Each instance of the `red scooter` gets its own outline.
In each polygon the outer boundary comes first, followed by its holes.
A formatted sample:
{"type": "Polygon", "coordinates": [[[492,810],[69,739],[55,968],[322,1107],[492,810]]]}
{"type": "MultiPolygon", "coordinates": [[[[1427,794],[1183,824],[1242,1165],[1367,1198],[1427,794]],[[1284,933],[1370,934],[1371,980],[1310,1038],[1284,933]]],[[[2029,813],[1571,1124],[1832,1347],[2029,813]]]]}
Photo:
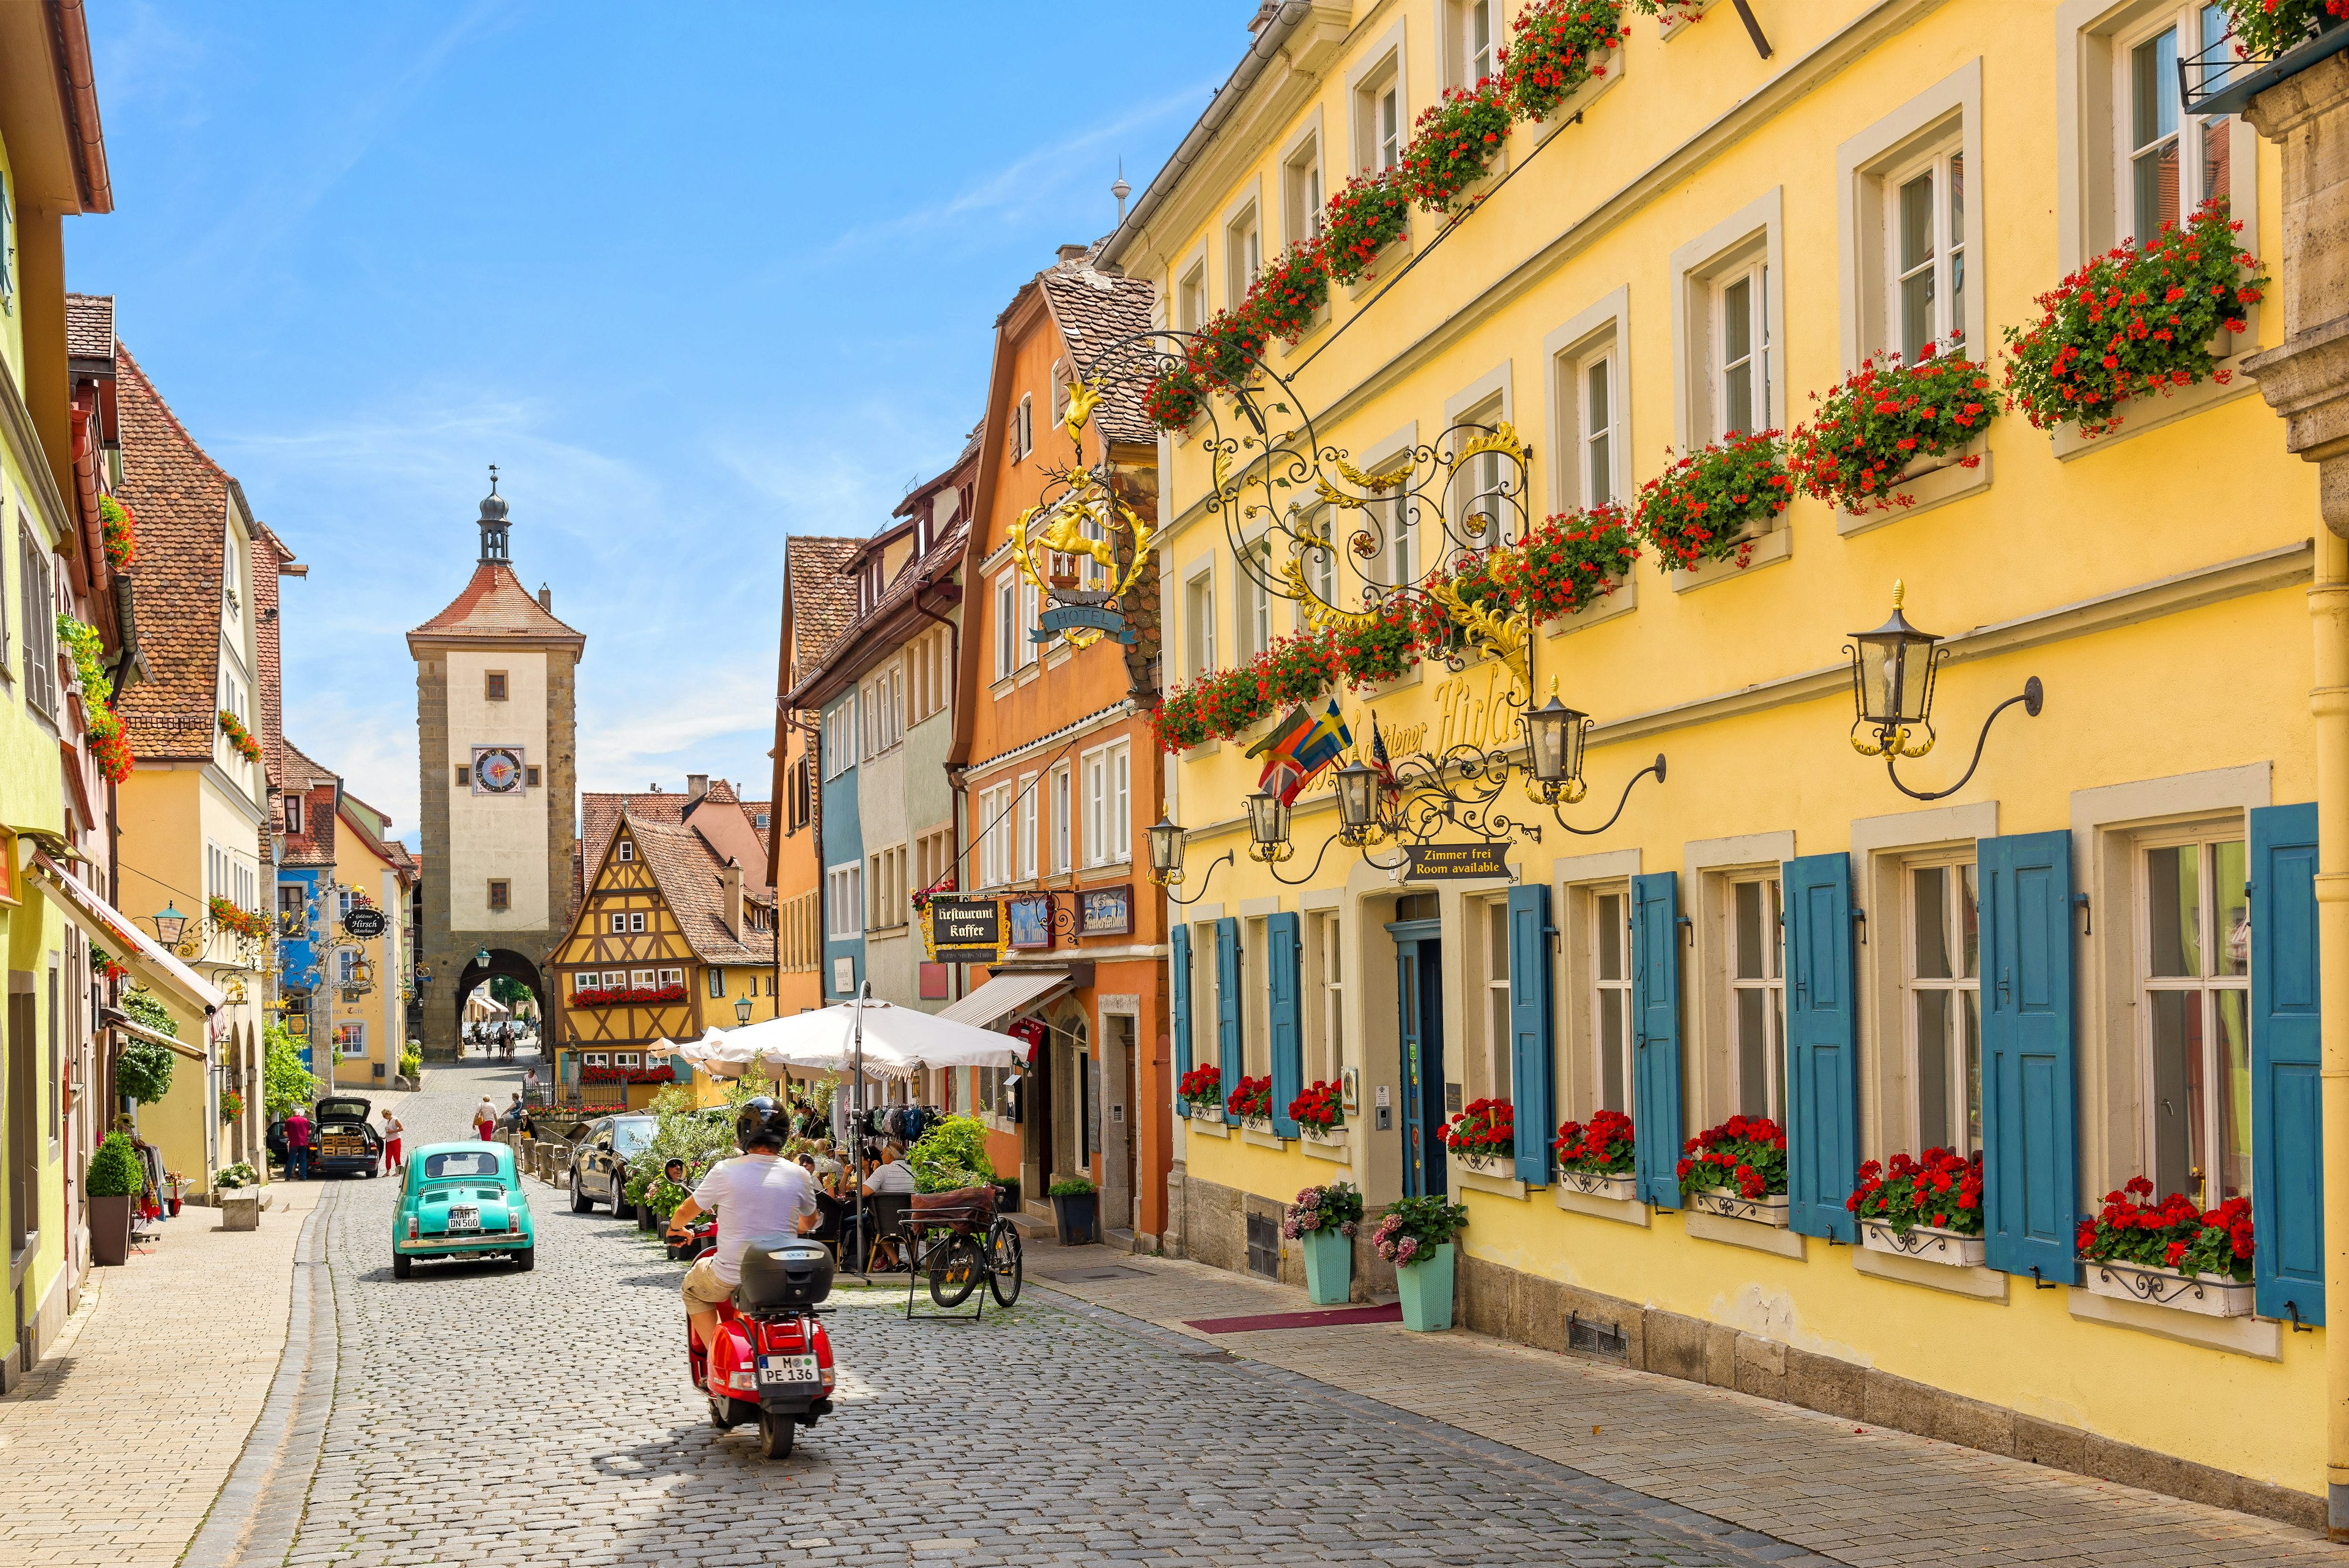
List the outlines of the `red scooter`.
{"type": "Polygon", "coordinates": [[[711,1424],[722,1431],[757,1420],[762,1458],[771,1460],[789,1457],[799,1427],[811,1427],[831,1411],[835,1376],[832,1346],[816,1305],[829,1296],[835,1271],[830,1251],[822,1242],[779,1235],[753,1240],[743,1252],[740,1281],[732,1300],[719,1304],[714,1350],[704,1350],[688,1328],[691,1381],[708,1398],[711,1424]]]}

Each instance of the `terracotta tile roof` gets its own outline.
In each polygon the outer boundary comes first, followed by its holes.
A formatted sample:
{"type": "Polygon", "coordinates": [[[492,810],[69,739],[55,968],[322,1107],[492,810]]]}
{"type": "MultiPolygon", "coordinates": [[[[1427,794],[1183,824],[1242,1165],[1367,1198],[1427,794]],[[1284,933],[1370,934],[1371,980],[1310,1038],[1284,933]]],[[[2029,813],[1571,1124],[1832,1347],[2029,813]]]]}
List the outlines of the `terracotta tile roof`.
{"type": "Polygon", "coordinates": [[[581,801],[583,829],[579,846],[583,877],[585,865],[601,866],[613,832],[625,812],[640,820],[674,825],[680,823],[687,798],[682,793],[654,791],[638,793],[582,793],[581,801]]]}
{"type": "Polygon", "coordinates": [[[689,828],[637,816],[632,809],[623,814],[642,859],[653,874],[664,899],[696,956],[709,964],[768,966],[774,960],[774,932],[745,930],[743,940],[735,939],[724,919],[724,870],[701,836],[689,828]]]}
{"type": "Polygon", "coordinates": [[[856,591],[854,583],[841,573],[864,543],[862,539],[797,535],[786,540],[786,591],[791,618],[792,644],[790,653],[792,662],[802,664],[836,639],[855,617],[856,591]]]}
{"type": "Polygon", "coordinates": [[[787,706],[804,706],[805,696],[840,659],[850,653],[865,632],[887,618],[926,587],[950,574],[960,565],[968,533],[966,519],[958,518],[932,545],[926,556],[909,559],[865,615],[852,619],[835,639],[811,660],[802,663],[799,680],[784,697],[787,706]]]}
{"type": "Polygon", "coordinates": [[[169,408],[127,348],[118,349],[118,404],[121,432],[123,476],[117,492],[139,518],[140,553],[128,573],[134,584],[138,638],[150,677],[133,683],[123,695],[121,710],[133,755],[140,760],[210,760],[217,727],[222,558],[232,480],[201,448],[169,408]]]}
{"type": "MultiPolygon", "coordinates": [[[[1150,328],[1154,291],[1149,281],[1102,272],[1093,265],[1105,241],[1097,242],[1084,258],[1059,264],[1038,275],[1037,281],[1080,376],[1090,377],[1102,351],[1116,339],[1150,328]]],[[[1154,441],[1157,431],[1142,410],[1145,385],[1139,376],[1113,376],[1092,418],[1100,431],[1114,441],[1154,441]]]]}
{"type": "Polygon", "coordinates": [[[339,775],[317,763],[287,741],[283,743],[285,783],[288,790],[305,790],[316,785],[339,783],[339,775]]]}
{"type": "MultiPolygon", "coordinates": [[[[283,776],[281,787],[286,794],[302,798],[302,831],[288,831],[281,865],[332,867],[336,855],[335,826],[340,778],[286,742],[281,748],[283,776]]],[[[277,807],[282,822],[283,804],[277,807]]]]}
{"type": "Polygon", "coordinates": [[[67,350],[71,358],[111,359],[116,352],[113,296],[66,295],[67,350]]]}
{"type": "Polygon", "coordinates": [[[554,617],[519,582],[510,563],[482,562],[464,588],[442,611],[408,634],[411,638],[510,638],[519,640],[571,642],[584,647],[585,636],[554,617]]]}

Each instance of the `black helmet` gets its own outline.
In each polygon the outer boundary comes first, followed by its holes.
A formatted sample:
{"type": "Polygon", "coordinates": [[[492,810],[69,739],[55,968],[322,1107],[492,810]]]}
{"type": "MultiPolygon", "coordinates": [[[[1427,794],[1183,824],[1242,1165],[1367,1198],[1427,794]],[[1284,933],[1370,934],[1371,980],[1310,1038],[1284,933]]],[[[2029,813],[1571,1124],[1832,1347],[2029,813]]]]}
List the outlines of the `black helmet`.
{"type": "Polygon", "coordinates": [[[769,1145],[779,1152],[790,1137],[791,1126],[788,1115],[774,1098],[761,1095],[746,1101],[740,1110],[736,1122],[737,1145],[746,1152],[760,1145],[769,1145]]]}

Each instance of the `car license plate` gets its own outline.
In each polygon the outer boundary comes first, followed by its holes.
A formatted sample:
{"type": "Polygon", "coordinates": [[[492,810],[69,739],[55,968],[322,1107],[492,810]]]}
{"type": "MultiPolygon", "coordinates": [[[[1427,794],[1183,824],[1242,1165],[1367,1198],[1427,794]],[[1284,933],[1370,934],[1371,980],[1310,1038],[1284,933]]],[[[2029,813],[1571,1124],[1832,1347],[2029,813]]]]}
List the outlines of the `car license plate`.
{"type": "Polygon", "coordinates": [[[762,1355],[759,1357],[759,1380],[763,1385],[813,1383],[821,1381],[816,1356],[810,1355],[762,1355]]]}
{"type": "Polygon", "coordinates": [[[447,1212],[445,1229],[451,1231],[478,1231],[481,1228],[480,1209],[476,1206],[450,1206],[447,1212]]]}

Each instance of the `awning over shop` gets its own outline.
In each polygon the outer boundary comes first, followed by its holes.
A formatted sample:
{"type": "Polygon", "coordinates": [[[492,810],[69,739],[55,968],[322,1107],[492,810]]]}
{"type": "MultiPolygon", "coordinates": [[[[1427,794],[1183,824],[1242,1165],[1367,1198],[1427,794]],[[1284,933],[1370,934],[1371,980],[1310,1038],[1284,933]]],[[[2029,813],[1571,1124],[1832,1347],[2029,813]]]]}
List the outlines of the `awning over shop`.
{"type": "Polygon", "coordinates": [[[207,1053],[139,1023],[119,1010],[107,1008],[101,1010],[100,1020],[103,1024],[131,1037],[163,1046],[173,1052],[199,1062],[208,1061],[207,1053]]]}
{"type": "Polygon", "coordinates": [[[57,896],[52,899],[58,910],[150,989],[164,992],[181,1003],[208,1015],[225,1004],[228,997],[148,936],[88,888],[65,873],[45,851],[36,851],[33,858],[45,890],[57,896]]]}
{"type": "Polygon", "coordinates": [[[1066,969],[1008,971],[995,975],[972,992],[941,1010],[936,1016],[981,1028],[991,1028],[997,1022],[1058,994],[1071,986],[1071,976],[1066,969]]]}

